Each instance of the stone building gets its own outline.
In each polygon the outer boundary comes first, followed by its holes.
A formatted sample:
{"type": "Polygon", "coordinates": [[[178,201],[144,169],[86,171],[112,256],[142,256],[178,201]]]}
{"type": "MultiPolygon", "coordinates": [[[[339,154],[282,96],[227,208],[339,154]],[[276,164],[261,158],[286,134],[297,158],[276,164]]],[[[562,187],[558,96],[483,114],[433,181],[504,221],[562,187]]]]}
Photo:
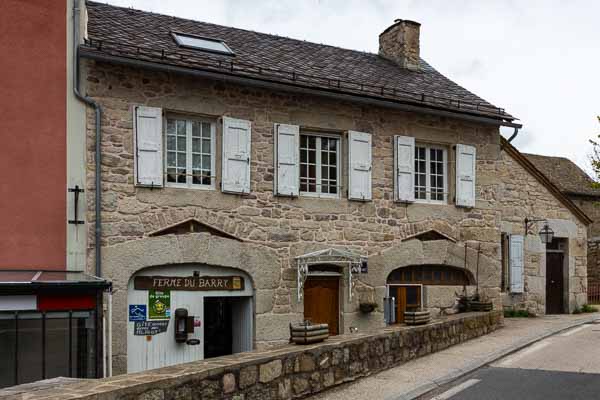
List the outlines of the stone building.
{"type": "Polygon", "coordinates": [[[530,154],[526,154],[526,157],[556,185],[561,191],[566,196],[590,217],[594,221],[590,224],[588,234],[588,283],[591,285],[600,285],[600,198],[600,189],[595,186],[592,178],[576,164],[567,158],[530,154]]]}
{"type": "MultiPolygon", "coordinates": [[[[437,313],[455,312],[457,295],[465,291],[491,300],[495,307],[522,306],[541,313],[546,312],[546,251],[535,229],[525,236],[524,217],[545,218],[555,233],[564,262],[559,269],[565,285],[556,296],[564,313],[585,302],[587,217],[498,133],[501,125],[519,128],[513,117],[444,77],[419,57],[419,23],[398,20],[381,34],[379,55],[89,2],[87,38],[80,48],[88,94],[102,107],[101,134],[96,136],[93,112],[88,113],[88,199],[93,200],[97,139],[101,147],[101,258],[103,270],[113,284],[113,362],[115,372],[133,371],[288,342],[288,325],[306,319],[328,323],[332,334],[347,332],[351,326],[363,331],[384,327],[384,298],[394,298],[396,320],[402,320],[404,310],[425,307],[437,313]]],[[[94,263],[94,226],[90,225],[89,265],[94,263]]],[[[92,201],[88,217],[94,221],[92,201]]]]}

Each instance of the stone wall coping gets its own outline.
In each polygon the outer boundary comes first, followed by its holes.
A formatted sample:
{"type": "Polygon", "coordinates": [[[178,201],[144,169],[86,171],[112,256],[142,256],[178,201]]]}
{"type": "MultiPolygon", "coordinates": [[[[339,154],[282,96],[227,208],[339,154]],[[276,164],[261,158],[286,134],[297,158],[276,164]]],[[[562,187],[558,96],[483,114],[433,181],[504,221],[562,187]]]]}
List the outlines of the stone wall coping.
{"type": "MultiPolygon", "coordinates": [[[[406,333],[417,333],[434,330],[441,327],[475,320],[486,315],[502,319],[502,311],[472,312],[448,316],[423,326],[408,326],[404,325],[387,327],[375,333],[360,333],[339,335],[328,339],[324,342],[310,345],[295,345],[291,344],[268,350],[240,353],[213,359],[196,361],[157,369],[93,380],[82,379],[64,382],[52,387],[41,385],[39,390],[27,390],[27,400],[84,399],[94,400],[119,398],[120,391],[127,389],[127,393],[136,392],[142,393],[149,390],[162,388],[192,381],[198,381],[231,371],[257,367],[282,358],[297,356],[305,353],[318,354],[348,345],[356,345],[391,337],[397,337],[406,333]]],[[[7,400],[23,399],[23,392],[16,387],[0,390],[0,399],[7,400]]]]}

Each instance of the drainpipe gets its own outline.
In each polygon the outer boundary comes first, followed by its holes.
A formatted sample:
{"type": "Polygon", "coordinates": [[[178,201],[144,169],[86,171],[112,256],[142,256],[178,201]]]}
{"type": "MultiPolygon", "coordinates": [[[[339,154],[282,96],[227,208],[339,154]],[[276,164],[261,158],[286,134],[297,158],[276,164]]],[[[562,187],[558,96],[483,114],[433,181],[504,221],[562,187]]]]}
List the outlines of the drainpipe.
{"type": "Polygon", "coordinates": [[[509,138],[507,141],[509,142],[507,143],[511,143],[511,141],[515,139],[518,134],[519,130],[519,128],[518,127],[514,127],[514,132],[509,138]]]}
{"type": "Polygon", "coordinates": [[[101,123],[102,111],[101,107],[97,102],[90,98],[81,94],[79,90],[79,43],[80,11],[79,4],[81,0],[74,0],[73,7],[73,88],[74,93],[77,99],[94,108],[95,114],[95,276],[102,277],[101,258],[101,123]]]}

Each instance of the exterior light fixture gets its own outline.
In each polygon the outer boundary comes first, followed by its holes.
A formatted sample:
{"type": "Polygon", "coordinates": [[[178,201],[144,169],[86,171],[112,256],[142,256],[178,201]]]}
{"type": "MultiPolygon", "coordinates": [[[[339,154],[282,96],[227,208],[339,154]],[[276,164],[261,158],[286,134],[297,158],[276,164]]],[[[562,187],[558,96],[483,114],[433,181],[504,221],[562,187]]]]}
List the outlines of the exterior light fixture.
{"type": "Polygon", "coordinates": [[[539,231],[539,235],[542,242],[543,243],[547,244],[552,242],[554,236],[554,232],[549,226],[547,222],[546,221],[543,228],[539,231]]]}
{"type": "Polygon", "coordinates": [[[546,244],[551,243],[554,237],[554,231],[550,228],[548,223],[546,219],[536,219],[534,218],[530,219],[526,217],[524,223],[525,221],[525,235],[528,235],[530,227],[533,223],[544,221],[544,226],[539,232],[540,239],[542,243],[546,244]]]}

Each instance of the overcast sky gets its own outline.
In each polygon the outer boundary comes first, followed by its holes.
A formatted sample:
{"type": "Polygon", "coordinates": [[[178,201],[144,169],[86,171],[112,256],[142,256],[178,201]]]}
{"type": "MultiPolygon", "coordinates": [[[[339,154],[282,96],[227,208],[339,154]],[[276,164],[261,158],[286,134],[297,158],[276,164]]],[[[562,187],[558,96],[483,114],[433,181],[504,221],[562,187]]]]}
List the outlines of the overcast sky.
{"type": "MultiPolygon", "coordinates": [[[[521,151],[550,155],[566,156],[589,171],[588,156],[591,150],[588,140],[600,134],[596,115],[600,115],[600,1],[504,0],[369,0],[167,0],[107,0],[113,4],[177,16],[375,53],[378,49],[378,35],[397,18],[411,19],[421,23],[421,56],[442,73],[481,97],[506,110],[520,119],[524,126],[514,143],[521,151]]],[[[502,130],[505,136],[512,134],[512,129],[502,130]]]]}

